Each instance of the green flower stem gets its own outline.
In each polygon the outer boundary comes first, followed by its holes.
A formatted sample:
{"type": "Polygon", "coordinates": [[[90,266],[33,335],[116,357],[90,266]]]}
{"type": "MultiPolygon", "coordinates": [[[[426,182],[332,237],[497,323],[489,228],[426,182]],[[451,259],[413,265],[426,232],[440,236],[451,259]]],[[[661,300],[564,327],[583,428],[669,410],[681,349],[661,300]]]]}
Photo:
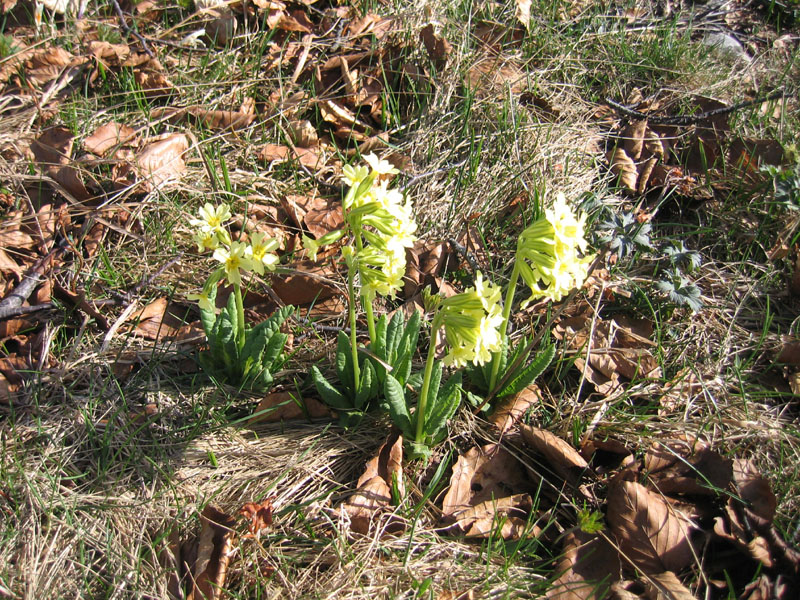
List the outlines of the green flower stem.
{"type": "MultiPolygon", "coordinates": [[[[366,315],[371,346],[374,348],[376,341],[376,335],[374,314],[372,304],[367,297],[362,294],[361,296],[362,306],[366,315]]],[[[353,234],[354,234],[356,249],[356,255],[358,256],[363,249],[363,241],[359,230],[355,226],[353,234]]]]}
{"type": "Polygon", "coordinates": [[[436,348],[438,341],[438,331],[442,324],[443,318],[443,313],[438,310],[432,322],[431,331],[431,340],[428,355],[426,362],[422,387],[420,392],[416,414],[416,443],[424,443],[424,427],[428,396],[435,358],[436,348]]]}
{"type": "MultiPolygon", "coordinates": [[[[505,296],[502,316],[503,320],[499,330],[501,334],[502,342],[506,342],[508,324],[516,287],[520,273],[520,259],[515,259],[514,265],[505,296]]],[[[493,393],[499,372],[502,349],[492,354],[492,369],[489,384],[489,393],[493,393]]]]}
{"type": "Polygon", "coordinates": [[[234,291],[237,314],[237,337],[236,341],[238,350],[240,351],[244,348],[245,342],[245,319],[242,294],[240,285],[234,283],[234,291]]]}
{"type": "Polygon", "coordinates": [[[360,371],[358,359],[357,335],[356,330],[357,322],[355,304],[356,295],[355,297],[354,283],[356,268],[355,263],[351,262],[348,266],[348,276],[347,280],[348,292],[348,305],[350,326],[351,330],[350,335],[354,380],[354,391],[358,394],[360,379],[360,371]]]}

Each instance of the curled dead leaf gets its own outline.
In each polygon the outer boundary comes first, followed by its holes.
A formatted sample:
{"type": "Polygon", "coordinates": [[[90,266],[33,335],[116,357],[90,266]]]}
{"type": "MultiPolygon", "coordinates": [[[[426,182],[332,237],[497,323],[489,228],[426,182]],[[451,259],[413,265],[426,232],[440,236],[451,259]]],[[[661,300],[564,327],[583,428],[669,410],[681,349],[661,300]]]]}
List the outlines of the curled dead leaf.
{"type": "Polygon", "coordinates": [[[610,484],[607,501],[608,505],[607,517],[611,530],[616,537],[622,554],[645,573],[658,573],[668,570],[679,571],[692,563],[695,555],[690,543],[690,533],[693,527],[690,521],[679,511],[671,506],[661,495],[650,491],[639,483],[619,478],[610,484]]]}
{"type": "Polygon", "coordinates": [[[601,600],[605,598],[612,583],[619,579],[621,567],[617,549],[602,535],[584,533],[580,529],[571,531],[564,535],[562,556],[557,565],[556,571],[559,575],[547,593],[548,600],[601,600]]]}
{"type": "Polygon", "coordinates": [[[584,475],[591,474],[591,469],[586,461],[575,448],[551,432],[527,425],[521,425],[520,429],[526,444],[544,456],[547,460],[549,466],[560,476],[572,485],[576,485],[584,475]]]}
{"type": "Polygon", "coordinates": [[[136,131],[127,125],[111,122],[98,127],[91,135],[84,139],[83,146],[85,150],[99,156],[105,156],[107,152],[131,141],[136,137],[136,131]]]}
{"type": "Polygon", "coordinates": [[[288,392],[272,392],[260,401],[252,416],[249,420],[250,425],[261,422],[278,422],[286,420],[327,417],[331,417],[331,412],[329,408],[314,398],[296,398],[296,395],[288,392]]]}
{"type": "Polygon", "coordinates": [[[182,155],[189,149],[189,141],[187,135],[180,133],[174,133],[165,135],[147,144],[135,158],[135,163],[140,176],[156,187],[179,177],[187,169],[182,155]]]}
{"type": "Polygon", "coordinates": [[[638,174],[635,162],[625,151],[624,148],[617,147],[609,151],[607,158],[611,171],[617,176],[620,183],[628,192],[635,193],[637,188],[636,184],[638,179],[638,174]]]}
{"type": "Polygon", "coordinates": [[[232,530],[236,522],[233,517],[208,504],[201,514],[202,529],[197,544],[197,557],[194,563],[192,589],[188,596],[188,600],[216,600],[222,597],[229,563],[236,550],[234,543],[234,534],[232,530]]]}
{"type": "Polygon", "coordinates": [[[272,503],[276,498],[276,496],[269,496],[262,502],[258,503],[246,502],[237,513],[248,521],[248,528],[249,534],[244,537],[257,537],[263,530],[267,529],[272,525],[273,519],[273,507],[272,503]]]}
{"type": "MultiPolygon", "coordinates": [[[[366,465],[365,471],[358,480],[356,492],[339,508],[349,519],[351,531],[362,534],[367,534],[371,525],[380,514],[390,509],[393,499],[393,489],[401,499],[405,494],[402,465],[403,451],[402,452],[403,436],[390,437],[366,465]]],[[[385,532],[402,531],[406,526],[397,519],[392,518],[386,527],[385,532]]]]}

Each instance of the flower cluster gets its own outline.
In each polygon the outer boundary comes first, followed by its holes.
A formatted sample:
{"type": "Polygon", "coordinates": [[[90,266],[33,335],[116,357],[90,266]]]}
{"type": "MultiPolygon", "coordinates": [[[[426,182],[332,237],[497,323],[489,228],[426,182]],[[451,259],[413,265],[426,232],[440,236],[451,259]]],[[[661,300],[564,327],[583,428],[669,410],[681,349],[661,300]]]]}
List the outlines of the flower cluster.
{"type": "Polygon", "coordinates": [[[232,217],[228,204],[222,204],[216,207],[207,202],[199,211],[199,218],[190,219],[190,225],[196,228],[194,238],[197,244],[199,253],[205,250],[214,250],[213,256],[221,265],[221,269],[211,277],[200,294],[189,294],[189,299],[197,300],[200,307],[206,310],[212,310],[213,306],[210,299],[211,287],[223,277],[232,285],[241,286],[241,273],[252,271],[262,275],[268,270],[274,270],[279,258],[272,252],[278,247],[278,241],[272,238],[268,238],[261,232],[251,234],[249,244],[232,240],[224,224],[232,217]]]}
{"type": "Polygon", "coordinates": [[[563,194],[559,192],[552,209],[545,209],[545,215],[522,232],[518,241],[516,258],[521,276],[531,290],[531,296],[522,304],[523,308],[534,299],[547,298],[558,302],[574,288],[581,286],[588,274],[588,270],[592,257],[586,256],[587,244],[584,235],[585,214],[579,217],[571,210],[563,194]]]}
{"type": "MultiPolygon", "coordinates": [[[[389,187],[389,183],[385,176],[399,173],[391,164],[371,154],[363,157],[369,166],[345,166],[343,180],[350,188],[343,201],[345,218],[355,241],[355,251],[345,252],[345,258],[355,262],[360,277],[361,295],[368,301],[372,301],[376,295],[393,296],[402,288],[406,265],[406,248],[413,246],[417,226],[413,218],[411,201],[405,199],[402,193],[389,187]]],[[[314,259],[319,247],[343,237],[341,232],[331,232],[319,240],[304,237],[304,245],[314,259]]]]}
{"type": "Polygon", "coordinates": [[[443,361],[447,366],[461,367],[470,362],[482,365],[491,360],[493,353],[500,350],[502,343],[502,334],[499,328],[503,321],[501,302],[501,288],[488,281],[483,281],[482,273],[478,272],[474,288],[469,288],[461,294],[442,300],[440,309],[449,351],[443,361]]]}

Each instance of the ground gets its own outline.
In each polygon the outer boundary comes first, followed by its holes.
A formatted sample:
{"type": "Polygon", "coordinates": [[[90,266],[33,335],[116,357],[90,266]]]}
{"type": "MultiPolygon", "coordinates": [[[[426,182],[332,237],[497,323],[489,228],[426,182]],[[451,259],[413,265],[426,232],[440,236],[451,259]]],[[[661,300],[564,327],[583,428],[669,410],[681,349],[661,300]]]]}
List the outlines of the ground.
{"type": "MultiPolygon", "coordinates": [[[[46,4],[37,23],[34,3],[6,0],[0,16],[0,597],[17,598],[496,598],[796,598],[800,587],[799,376],[800,236],[797,80],[800,7],[794,2],[463,2],[418,3],[297,1],[46,4]],[[378,301],[378,314],[421,307],[424,286],[447,297],[474,284],[478,272],[502,286],[508,282],[518,235],[563,193],[573,210],[585,215],[593,269],[583,286],[558,302],[539,301],[511,314],[512,343],[535,335],[535,354],[554,343],[556,357],[532,387],[481,412],[465,400],[427,461],[401,456],[388,415],[377,409],[348,429],[322,404],[308,374],[312,364],[330,372],[338,332],[348,327],[345,282],[336,246],[311,261],[301,237],[319,237],[341,225],[342,168],[372,151],[400,169],[390,184],[413,203],[419,241],[409,253],[405,286],[398,298],[378,301]],[[205,203],[230,205],[233,238],[250,239],[257,231],[279,240],[277,272],[246,276],[245,317],[254,325],[286,303],[299,307],[284,327],[289,355],[268,390],[241,389],[198,365],[207,340],[190,294],[199,292],[216,261],[193,240],[194,220],[205,203]]],[[[424,326],[413,369],[422,369],[430,338],[424,326]]],[[[359,312],[359,340],[366,340],[366,322],[359,312]]]]}

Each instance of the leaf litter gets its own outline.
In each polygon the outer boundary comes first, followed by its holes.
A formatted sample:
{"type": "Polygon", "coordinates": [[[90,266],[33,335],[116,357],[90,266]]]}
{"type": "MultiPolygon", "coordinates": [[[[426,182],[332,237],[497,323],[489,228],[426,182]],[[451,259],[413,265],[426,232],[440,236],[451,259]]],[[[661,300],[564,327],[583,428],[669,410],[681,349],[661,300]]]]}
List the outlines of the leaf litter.
{"type": "MultiPolygon", "coordinates": [[[[530,407],[541,402],[541,391],[529,388],[493,416],[497,429],[543,467],[542,472],[499,444],[473,446],[457,459],[440,510],[446,534],[479,539],[549,536],[537,520],[548,512],[533,502],[543,477],[572,502],[606,512],[607,533],[588,533],[574,528],[560,536],[561,555],[554,561],[556,584],[549,598],[600,598],[630,588],[649,598],[689,598],[720,579],[703,582],[698,572],[722,578],[712,559],[701,565],[702,543],[722,545],[762,576],[742,583],[743,598],[786,597],[792,586],[781,579],[781,571],[797,574],[800,562],[773,525],[778,503],[769,483],[750,460],[724,458],[704,443],[686,439],[662,440],[649,448],[631,449],[612,439],[584,439],[579,451],[559,436],[525,423],[530,407]],[[704,500],[710,496],[717,505],[709,509],[704,500]],[[586,484],[600,490],[587,495],[586,484]]],[[[326,56],[318,45],[292,34],[320,34],[331,24],[311,18],[306,3],[260,2],[203,9],[209,44],[234,44],[241,28],[254,27],[256,11],[265,11],[264,25],[278,33],[271,49],[274,65],[292,73],[292,84],[314,79],[315,98],[289,87],[257,109],[210,110],[200,105],[155,107],[150,116],[166,123],[226,133],[250,131],[255,124],[288,117],[286,140],[260,147],[256,156],[271,167],[283,162],[320,172],[340,173],[342,156],[391,146],[397,137],[386,117],[386,91],[403,91],[398,81],[411,80],[423,88],[434,78],[425,62],[405,61],[391,44],[376,44],[397,33],[398,20],[369,13],[356,17],[340,6],[334,13],[347,35],[335,56],[326,56]]],[[[53,180],[50,203],[4,216],[0,261],[5,296],[19,285],[33,264],[64,234],[83,241],[85,255],[93,257],[110,227],[90,219],[88,209],[109,199],[109,190],[124,190],[140,199],[180,180],[194,149],[191,136],[176,130],[152,138],[125,124],[108,122],[78,143],[70,128],[58,126],[44,129],[30,144],[30,158],[41,174],[53,180]],[[42,231],[29,227],[33,217],[42,231]]],[[[686,195],[698,194],[696,157],[699,150],[755,177],[759,157],[776,158],[769,141],[737,138],[725,154],[729,133],[727,122],[712,130],[695,129],[681,147],[670,147],[676,130],[642,119],[621,125],[608,152],[609,167],[630,194],[643,194],[659,186],[671,186],[686,195]],[[687,169],[675,156],[689,156],[687,169]]],[[[28,106],[55,107],[71,90],[96,86],[102,73],[128,69],[149,101],[179,102],[181,93],[160,60],[127,45],[91,40],[73,54],[61,48],[33,50],[20,41],[14,60],[4,62],[0,76],[6,94],[18,93],[28,106]],[[16,69],[24,71],[26,88],[16,69]]],[[[561,323],[555,330],[579,356],[574,363],[601,396],[613,401],[634,381],[660,380],[663,372],[653,355],[652,326],[622,317],[602,319],[585,315],[561,323]]],[[[377,525],[397,535],[406,527],[398,507],[406,496],[401,439],[389,439],[368,463],[355,492],[339,509],[354,534],[368,534],[377,525]]],[[[220,598],[236,554],[235,518],[208,505],[200,515],[201,531],[189,562],[181,561],[187,598],[220,598]]],[[[291,236],[302,230],[318,237],[342,224],[334,199],[313,193],[284,199],[282,215],[273,206],[254,210],[254,224],[291,236]]],[[[26,373],[49,361],[30,332],[42,326],[38,319],[4,321],[3,343],[18,350],[0,358],[0,399],[9,403],[24,387],[26,373]]],[[[332,267],[294,261],[294,273],[273,281],[275,294],[286,304],[307,305],[336,298],[339,275],[332,267]]],[[[154,341],[180,340],[192,328],[180,306],[159,297],[128,317],[131,332],[154,341]]],[[[484,98],[508,89],[517,96],[525,90],[522,66],[488,51],[467,73],[467,83],[484,98]]],[[[424,285],[450,286],[441,276],[452,260],[449,243],[429,239],[413,250],[406,293],[413,305],[424,285]]],[[[85,291],[49,278],[29,297],[47,304],[53,291],[102,325],[102,316],[85,291]]],[[[325,416],[306,400],[302,408],[288,391],[264,397],[255,412],[269,411],[276,420],[325,416]]],[[[447,68],[454,46],[430,23],[419,30],[419,38],[435,70],[447,68]]],[[[241,507],[250,536],[257,538],[272,526],[273,497],[241,507]]],[[[488,48],[521,37],[521,28],[501,32],[489,22],[480,22],[474,33],[488,48]]],[[[524,27],[530,23],[530,2],[516,2],[516,17],[524,27]]],[[[654,116],[665,105],[638,103],[635,109],[654,116]]],[[[140,23],[157,17],[140,4],[140,23]]],[[[62,255],[48,273],[65,265],[62,255]]],[[[715,107],[696,98],[703,111],[715,107]]]]}

